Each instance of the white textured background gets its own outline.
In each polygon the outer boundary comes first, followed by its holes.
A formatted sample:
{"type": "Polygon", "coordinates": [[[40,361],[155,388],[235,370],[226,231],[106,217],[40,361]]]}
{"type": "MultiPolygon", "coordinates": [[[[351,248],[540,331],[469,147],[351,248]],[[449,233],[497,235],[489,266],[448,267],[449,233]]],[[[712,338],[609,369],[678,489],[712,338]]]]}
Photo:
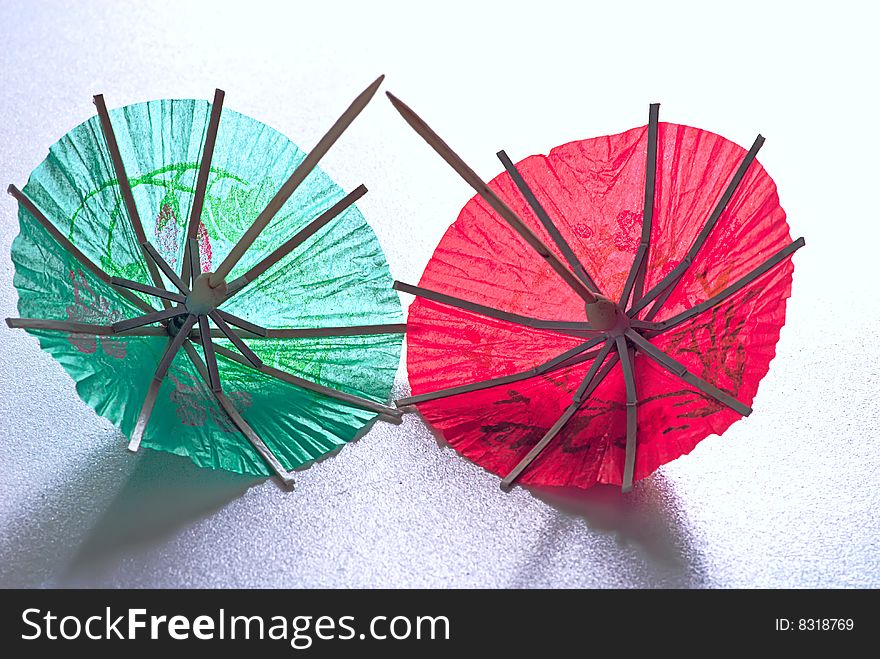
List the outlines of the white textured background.
{"type": "MultiPolygon", "coordinates": [[[[797,254],[793,296],[776,358],[755,399],[755,414],[638,485],[628,498],[609,488],[576,495],[499,491],[498,480],[441,446],[415,416],[399,427],[377,424],[366,437],[298,476],[296,493],[284,494],[273,484],[195,468],[185,459],[149,451],[129,455],[122,435],[79,400],[67,375],[26,333],[0,328],[0,586],[81,585],[136,586],[512,586],[597,587],[880,586],[880,446],[877,252],[880,236],[877,196],[880,177],[877,11],[870,2],[729,2],[712,9],[709,3],[645,2],[361,3],[0,2],[0,180],[22,185],[56,138],[94,113],[91,95],[104,92],[110,107],[161,97],[211,97],[214,86],[226,89],[226,105],[276,127],[307,151],[356,94],[379,73],[387,74],[386,86],[418,110],[486,179],[502,170],[494,154],[505,147],[515,161],[567,141],[615,132],[646,123],[648,102],[662,101],[661,120],[700,126],[748,146],[759,131],[769,138],[759,158],[776,181],[795,237],[805,235],[808,246],[797,254]]],[[[378,96],[321,164],[347,190],[364,181],[371,191],[359,205],[377,232],[396,277],[415,283],[442,233],[472,193],[378,96]]],[[[16,315],[9,246],[18,229],[14,201],[0,200],[0,316],[16,315]]],[[[395,394],[408,391],[402,368],[395,394]]]]}

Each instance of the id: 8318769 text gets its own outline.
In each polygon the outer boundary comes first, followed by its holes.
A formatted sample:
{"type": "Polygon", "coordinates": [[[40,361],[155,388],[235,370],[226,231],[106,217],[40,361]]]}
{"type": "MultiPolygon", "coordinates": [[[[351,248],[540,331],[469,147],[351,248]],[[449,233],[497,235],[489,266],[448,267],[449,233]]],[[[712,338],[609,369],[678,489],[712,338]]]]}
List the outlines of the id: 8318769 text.
{"type": "Polygon", "coordinates": [[[801,618],[797,619],[777,618],[775,621],[775,629],[778,631],[852,631],[854,628],[854,620],[851,618],[801,618]]]}

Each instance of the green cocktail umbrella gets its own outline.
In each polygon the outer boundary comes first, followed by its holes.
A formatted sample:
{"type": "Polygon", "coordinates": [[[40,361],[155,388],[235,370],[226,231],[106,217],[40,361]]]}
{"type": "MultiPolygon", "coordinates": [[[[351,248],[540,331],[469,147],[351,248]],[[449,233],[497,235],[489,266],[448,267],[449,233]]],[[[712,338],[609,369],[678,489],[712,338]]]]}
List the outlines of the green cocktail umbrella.
{"type": "Polygon", "coordinates": [[[382,77],[362,93],[308,155],[271,127],[222,107],[224,94],[218,89],[213,101],[159,100],[108,111],[101,96],[94,97],[99,114],[63,136],[33,173],[24,189],[8,188],[19,203],[20,233],[11,247],[21,318],[6,319],[9,326],[28,329],[74,379],[79,397],[130,437],[130,450],[143,446],[189,457],[196,465],[261,476],[274,474],[291,484],[290,472],[342,446],[378,416],[395,421],[401,413],[386,406],[399,360],[403,329],[401,307],[379,241],[354,204],[367,190],[362,186],[347,194],[315,165],[374,95],[382,77]]]}

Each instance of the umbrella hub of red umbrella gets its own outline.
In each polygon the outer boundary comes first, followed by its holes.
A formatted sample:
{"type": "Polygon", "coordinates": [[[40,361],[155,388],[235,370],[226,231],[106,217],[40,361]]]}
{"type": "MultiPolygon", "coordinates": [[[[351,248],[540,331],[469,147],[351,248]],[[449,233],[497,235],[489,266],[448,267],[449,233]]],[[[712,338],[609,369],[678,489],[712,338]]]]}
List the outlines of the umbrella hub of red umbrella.
{"type": "Polygon", "coordinates": [[[590,323],[595,329],[605,332],[611,337],[624,334],[626,330],[630,328],[630,319],[621,307],[610,299],[598,295],[596,302],[586,304],[587,317],[590,323]]]}
{"type": "Polygon", "coordinates": [[[187,311],[193,314],[200,315],[206,315],[216,309],[223,301],[227,294],[227,286],[225,280],[216,286],[211,286],[210,279],[213,273],[209,272],[205,272],[198,276],[192,286],[192,290],[186,298],[185,304],[187,311]]]}

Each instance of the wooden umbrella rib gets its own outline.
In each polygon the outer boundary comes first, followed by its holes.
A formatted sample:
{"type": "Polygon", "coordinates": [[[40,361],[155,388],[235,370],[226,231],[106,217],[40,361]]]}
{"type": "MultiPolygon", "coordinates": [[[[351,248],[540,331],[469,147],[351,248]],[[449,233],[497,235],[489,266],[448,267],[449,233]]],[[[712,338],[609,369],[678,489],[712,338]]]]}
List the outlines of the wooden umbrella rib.
{"type": "Polygon", "coordinates": [[[110,117],[102,93],[94,96],[94,103],[96,107],[102,130],[123,199],[130,220],[139,244],[143,244],[147,239],[139,215],[118,145],[110,117]]]}
{"type": "Polygon", "coordinates": [[[193,314],[189,314],[183,323],[179,332],[172,339],[170,348],[163,356],[157,368],[155,377],[160,378],[164,378],[177,352],[182,344],[197,321],[197,316],[193,314]]]}
{"type": "Polygon", "coordinates": [[[210,284],[216,287],[221,283],[302,182],[366,106],[382,83],[385,76],[381,76],[358,96],[324,136],[319,141],[312,151],[307,154],[303,160],[238,241],[211,277],[210,284]]]}
{"type": "Polygon", "coordinates": [[[196,238],[191,238],[186,240],[186,246],[185,250],[188,256],[185,260],[185,263],[188,267],[190,273],[189,278],[190,282],[194,283],[201,273],[200,256],[198,241],[196,238]]]}
{"type": "Polygon", "coordinates": [[[633,322],[633,326],[654,331],[659,333],[673,328],[719,304],[771,270],[796,251],[805,245],[804,238],[799,238],[775,254],[760,265],[720,292],[701,303],[674,316],[664,321],[639,323],[633,322]]]}
{"type": "Polygon", "coordinates": [[[155,312],[134,318],[115,322],[111,326],[115,333],[122,333],[146,325],[161,322],[187,313],[185,309],[181,307],[175,307],[155,312]]]}
{"type": "Polygon", "coordinates": [[[596,358],[601,351],[601,348],[586,351],[574,357],[570,357],[563,362],[561,362],[548,371],[547,373],[563,368],[567,368],[596,358]]]}
{"type": "MultiPolygon", "coordinates": [[[[83,266],[102,282],[109,285],[111,281],[111,276],[93,262],[53,225],[28,197],[14,185],[8,185],[8,193],[13,197],[26,209],[62,248],[70,254],[83,266]]],[[[156,311],[154,307],[137,296],[123,290],[117,290],[121,297],[146,312],[156,311]]]]}
{"type": "Polygon", "coordinates": [[[137,291],[157,297],[167,301],[172,301],[185,304],[186,296],[165,289],[118,277],[111,277],[110,284],[115,287],[120,287],[137,291]]]}
{"type": "Polygon", "coordinates": [[[169,339],[167,347],[157,367],[140,412],[129,444],[128,449],[134,452],[138,450],[151,415],[162,383],[174,358],[196,321],[196,316],[190,314],[184,322],[178,334],[169,339]]]}
{"type": "Polygon", "coordinates": [[[389,99],[401,115],[415,131],[420,136],[494,209],[550,266],[586,303],[596,303],[596,296],[543,242],[487,184],[409,107],[393,95],[387,92],[389,99]]]}
{"type": "Polygon", "coordinates": [[[621,308],[625,308],[629,300],[640,272],[641,266],[645,259],[648,252],[649,246],[646,242],[641,242],[638,248],[631,267],[628,273],[618,304],[621,308]]]}
{"type": "Polygon", "coordinates": [[[262,337],[267,338],[268,334],[268,330],[265,328],[232,314],[215,308],[214,313],[221,317],[225,322],[262,337]]]}
{"type": "Polygon", "coordinates": [[[287,471],[265,443],[247,422],[224,393],[216,390],[214,394],[219,404],[232,422],[251,444],[257,452],[279,479],[286,488],[293,488],[294,484],[293,472],[287,471]]]}
{"type": "MultiPolygon", "coordinates": [[[[109,114],[103,96],[99,94],[93,98],[97,110],[102,130],[126,209],[130,221],[135,233],[138,244],[142,246],[147,240],[134,198],[129,179],[128,179],[109,114]]],[[[157,287],[163,287],[162,279],[155,265],[150,258],[143,254],[146,266],[152,280],[157,287]]],[[[167,309],[169,305],[166,299],[162,299],[162,303],[167,309]]]]}
{"type": "Polygon", "coordinates": [[[618,362],[620,357],[615,352],[610,355],[603,366],[595,377],[584,391],[581,397],[582,402],[588,398],[599,385],[618,362]]]}
{"type": "MultiPolygon", "coordinates": [[[[10,317],[6,319],[7,326],[14,329],[31,329],[61,331],[73,334],[82,334],[100,336],[117,334],[121,336],[168,336],[167,327],[157,326],[143,326],[163,318],[171,318],[178,315],[185,315],[186,311],[178,307],[156,312],[153,320],[146,320],[151,314],[116,323],[112,325],[101,325],[62,321],[51,319],[21,318],[10,317]]],[[[399,333],[405,332],[405,325],[395,325],[383,326],[364,326],[369,331],[361,331],[360,327],[344,328],[334,328],[275,330],[268,330],[265,336],[247,332],[240,334],[231,329],[229,333],[219,329],[219,323],[217,328],[210,328],[211,338],[227,338],[235,342],[230,335],[234,336],[238,339],[266,339],[361,335],[399,333]],[[382,331],[370,331],[379,327],[382,331]]],[[[199,338],[198,330],[193,330],[190,338],[199,338]]],[[[218,319],[211,317],[216,323],[218,319]]]]}
{"type": "MultiPolygon", "coordinates": [[[[283,484],[288,487],[292,487],[294,483],[292,473],[286,470],[277,458],[254,430],[250,426],[222,391],[211,391],[230,420],[242,434],[251,444],[257,452],[283,484]]],[[[202,380],[210,387],[208,371],[206,366],[190,340],[184,342],[184,349],[202,380]]]]}
{"type": "Polygon", "coordinates": [[[61,321],[50,319],[28,318],[16,318],[10,317],[5,319],[7,326],[13,329],[26,329],[59,331],[68,332],[72,334],[84,334],[98,336],[104,336],[116,334],[117,330],[111,325],[100,325],[65,321],[61,321]]]}
{"type": "Polygon", "coordinates": [[[622,490],[625,494],[632,489],[633,483],[637,444],[638,402],[631,350],[624,336],[620,335],[615,338],[618,356],[621,363],[625,388],[626,402],[626,441],[624,467],[622,482],[622,490]]]}
{"type": "Polygon", "coordinates": [[[642,297],[650,246],[650,240],[653,221],[653,212],[655,197],[656,167],[659,113],[659,104],[651,104],[649,110],[649,116],[645,173],[645,190],[640,243],[628,274],[619,302],[619,306],[625,309],[632,295],[633,305],[642,297]]]}
{"type": "Polygon", "coordinates": [[[375,412],[381,415],[395,419],[401,418],[402,414],[399,410],[375,402],[365,398],[344,392],[309,381],[265,364],[259,368],[254,367],[246,358],[232,351],[215,344],[214,349],[216,353],[243,365],[247,366],[264,374],[316,393],[338,400],[359,408],[375,412]]]}
{"type": "MultiPolygon", "coordinates": [[[[163,379],[155,378],[151,380],[147,393],[143,402],[129,443],[127,447],[129,451],[136,452],[139,450],[142,439],[156,402],[163,379]]],[[[171,340],[169,339],[169,347],[171,340]]]]}
{"type": "Polygon", "coordinates": [[[606,336],[602,335],[590,341],[581,344],[533,368],[513,374],[444,389],[400,399],[394,402],[398,408],[438,399],[490,388],[524,380],[542,375],[564,367],[564,363],[573,357],[585,352],[591,348],[606,340],[606,336]]]}
{"type": "Polygon", "coordinates": [[[514,468],[503,479],[500,486],[502,490],[509,490],[513,483],[546,448],[578,410],[583,402],[584,398],[589,395],[587,391],[604,363],[614,344],[614,340],[609,338],[605,342],[604,346],[590,368],[580,386],[573,397],[572,403],[564,410],[562,414],[542,438],[514,468]]]}
{"type": "Polygon", "coordinates": [[[580,406],[580,401],[573,401],[551,427],[538,443],[514,468],[511,472],[507,474],[501,482],[500,486],[502,490],[507,491],[512,487],[513,483],[520,475],[546,448],[568,422],[576,413],[580,406]]]}
{"type": "Polygon", "coordinates": [[[169,336],[168,328],[164,326],[147,326],[143,327],[140,327],[118,333],[121,337],[130,336],[169,336]]]}
{"type": "Polygon", "coordinates": [[[243,275],[229,283],[226,299],[228,299],[237,293],[278,262],[339,215],[346,210],[366,193],[367,189],[363,184],[355,189],[309,223],[281,246],[255,265],[243,275]]]}
{"type": "MultiPolygon", "coordinates": [[[[239,339],[260,340],[272,340],[279,339],[345,336],[355,336],[406,333],[406,324],[358,326],[349,327],[268,329],[262,334],[257,334],[243,329],[235,330],[230,327],[228,333],[220,329],[218,324],[218,328],[211,328],[211,337],[216,338],[227,338],[231,339],[230,334],[239,339]]],[[[208,315],[217,324],[217,320],[213,315],[208,315]]]]}
{"type": "Polygon", "coordinates": [[[459,308],[485,316],[535,329],[539,329],[577,336],[582,336],[588,334],[595,334],[600,331],[593,328],[586,322],[576,322],[543,320],[507,312],[421,287],[395,281],[392,287],[397,290],[459,308]]]}
{"type": "MultiPolygon", "coordinates": [[[[634,268],[636,275],[633,283],[632,296],[633,303],[638,302],[644,291],[644,285],[650,253],[650,244],[653,221],[653,214],[656,192],[656,179],[660,104],[650,104],[649,109],[648,140],[646,158],[645,193],[640,247],[645,246],[638,260],[638,266],[634,268]]],[[[621,307],[626,303],[630,293],[626,292],[621,307]]]]}
{"type": "Polygon", "coordinates": [[[11,328],[46,330],[94,336],[117,336],[121,337],[138,336],[168,336],[167,328],[159,326],[136,327],[129,330],[114,330],[113,325],[101,325],[53,320],[49,319],[23,318],[6,318],[6,324],[11,328]]]}
{"type": "Polygon", "coordinates": [[[222,391],[222,387],[219,374],[219,370],[210,333],[210,328],[207,315],[199,315],[198,320],[200,341],[202,345],[208,374],[208,383],[213,392],[222,391]]]}
{"type": "Polygon", "coordinates": [[[636,348],[663,368],[695,387],[708,396],[743,416],[750,416],[752,409],[732,396],[691,372],[686,367],[633,330],[627,330],[626,335],[632,341],[636,348]]]}
{"type": "Polygon", "coordinates": [[[650,304],[655,302],[645,317],[645,320],[652,320],[687,271],[718,221],[741,182],[765,140],[762,136],[758,135],[752,146],[743,159],[718,201],[706,223],[681,262],[665,277],[626,312],[630,317],[634,317],[650,304]]]}
{"type": "MultiPolygon", "coordinates": [[[[222,89],[216,89],[213,100],[199,167],[190,215],[186,233],[186,240],[196,238],[202,213],[207,186],[222,110],[225,93],[222,89]]],[[[186,280],[190,275],[189,262],[189,251],[185,250],[184,261],[181,269],[180,278],[186,280]]]]}
{"type": "Polygon", "coordinates": [[[505,151],[501,150],[496,155],[515,184],[523,197],[525,199],[569,264],[572,270],[581,280],[587,286],[593,291],[600,292],[598,287],[575,254],[573,250],[534,193],[505,151]]]}
{"type": "Polygon", "coordinates": [[[188,295],[190,292],[189,288],[153,246],[148,240],[142,246],[145,252],[148,256],[159,268],[166,276],[173,285],[178,289],[181,294],[188,295]]]}
{"type": "MultiPolygon", "coordinates": [[[[229,339],[242,354],[255,368],[259,369],[263,364],[262,360],[258,357],[230,327],[216,311],[212,311],[209,315],[225,338],[229,339]]],[[[206,329],[202,331],[201,338],[202,342],[206,345],[210,340],[210,331],[206,329]]],[[[207,329],[207,321],[205,325],[207,329]]]]}
{"type": "MultiPolygon", "coordinates": [[[[257,340],[344,336],[356,336],[382,334],[405,333],[406,324],[394,325],[357,326],[351,327],[329,328],[277,329],[267,329],[265,334],[258,334],[241,329],[237,331],[231,328],[229,334],[218,328],[210,328],[211,338],[230,338],[230,334],[239,339],[257,340]]],[[[127,333],[128,334],[138,334],[136,330],[127,333]]],[[[218,320],[209,314],[216,324],[218,320]]],[[[197,338],[194,334],[192,338],[197,338]]]]}
{"type": "Polygon", "coordinates": [[[387,324],[313,328],[282,328],[274,329],[270,328],[266,330],[266,338],[297,338],[347,336],[358,336],[388,334],[398,334],[406,332],[406,323],[390,323],[387,324]]]}

